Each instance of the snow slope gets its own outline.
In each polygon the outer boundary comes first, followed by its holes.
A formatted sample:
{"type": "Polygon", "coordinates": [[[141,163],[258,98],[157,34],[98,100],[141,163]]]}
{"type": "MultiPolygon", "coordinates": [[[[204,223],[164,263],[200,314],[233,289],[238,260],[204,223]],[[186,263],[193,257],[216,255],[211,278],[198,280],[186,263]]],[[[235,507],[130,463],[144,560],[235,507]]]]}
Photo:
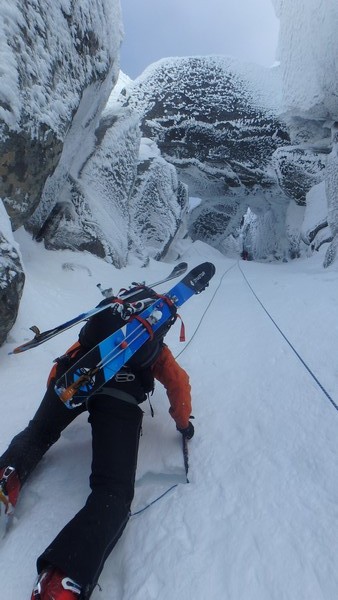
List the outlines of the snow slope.
{"type": "MultiPolygon", "coordinates": [[[[338,585],[338,412],[267,315],[251,291],[250,286],[334,402],[338,403],[337,379],[338,311],[337,265],[323,271],[321,251],[310,259],[284,264],[261,264],[228,259],[201,242],[181,244],[178,250],[191,267],[208,259],[216,264],[216,274],[208,289],[180,310],[188,332],[186,345],[178,343],[179,325],[173,328],[167,338],[180,363],[191,375],[196,433],[189,444],[190,458],[189,484],[185,484],[180,438],[167,411],[169,406],[163,389],[158,383],[152,402],[156,414],[153,419],[146,404],[133,511],[139,510],[176,482],[180,485],[132,520],[107,562],[92,600],[207,600],[336,600],[338,585]]],[[[6,345],[0,349],[2,390],[1,452],[14,434],[25,425],[40,401],[51,361],[75,340],[78,327],[31,351],[15,356],[7,352],[30,336],[29,325],[38,324],[42,330],[90,308],[101,299],[96,283],[117,290],[135,280],[155,281],[170,271],[173,265],[151,261],[145,269],[136,261],[120,271],[91,255],[62,251],[49,253],[20,230],[15,234],[21,248],[27,279],[19,316],[6,345]]],[[[23,490],[11,528],[0,547],[2,595],[7,598],[27,600],[34,582],[36,557],[84,501],[89,490],[90,430],[84,415],[68,428],[58,443],[50,450],[23,490]]]]}

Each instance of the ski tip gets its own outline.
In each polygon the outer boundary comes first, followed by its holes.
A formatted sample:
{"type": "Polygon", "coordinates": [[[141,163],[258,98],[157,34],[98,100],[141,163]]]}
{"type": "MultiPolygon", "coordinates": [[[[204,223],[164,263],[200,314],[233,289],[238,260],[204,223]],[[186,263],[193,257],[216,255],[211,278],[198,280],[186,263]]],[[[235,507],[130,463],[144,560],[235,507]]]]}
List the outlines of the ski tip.
{"type": "Polygon", "coordinates": [[[16,347],[18,348],[14,348],[12,351],[8,352],[8,355],[12,355],[17,354],[23,351],[19,348],[21,347],[16,347]]]}
{"type": "Polygon", "coordinates": [[[201,265],[206,271],[210,279],[215,275],[216,269],[215,265],[213,263],[209,262],[206,262],[202,265],[201,265]]]}
{"type": "Polygon", "coordinates": [[[215,265],[213,263],[209,262],[205,262],[198,265],[193,269],[192,269],[191,273],[193,273],[198,272],[196,273],[204,272],[205,275],[211,279],[214,275],[216,271],[215,265]]]}
{"type": "Polygon", "coordinates": [[[29,348],[19,346],[15,348],[12,351],[8,352],[8,355],[13,355],[21,353],[28,349],[29,348]]]}
{"type": "Polygon", "coordinates": [[[197,294],[201,292],[208,286],[211,279],[214,275],[216,270],[214,264],[209,262],[205,262],[198,265],[190,271],[183,281],[197,294]]]}
{"type": "Polygon", "coordinates": [[[174,270],[178,270],[187,269],[188,267],[188,263],[183,261],[184,262],[181,262],[174,267],[174,270]]]}

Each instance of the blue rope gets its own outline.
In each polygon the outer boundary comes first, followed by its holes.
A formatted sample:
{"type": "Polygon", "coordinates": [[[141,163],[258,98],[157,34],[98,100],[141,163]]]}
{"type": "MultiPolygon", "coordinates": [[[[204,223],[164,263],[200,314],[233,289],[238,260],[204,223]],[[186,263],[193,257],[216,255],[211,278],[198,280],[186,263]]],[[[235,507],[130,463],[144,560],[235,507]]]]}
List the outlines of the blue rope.
{"type": "Polygon", "coordinates": [[[186,349],[192,341],[196,334],[205,316],[205,315],[209,309],[222,283],[224,278],[229,271],[236,266],[236,263],[232,264],[229,268],[225,270],[210,300],[201,316],[196,328],[194,332],[187,343],[184,347],[175,357],[176,360],[186,349]]]}
{"type": "Polygon", "coordinates": [[[168,489],[161,495],[155,499],[151,502],[141,509],[135,512],[130,515],[132,517],[138,515],[142,513],[147,509],[153,505],[161,499],[166,495],[172,490],[177,487],[178,487],[178,484],[175,484],[168,489]]]}
{"type": "Polygon", "coordinates": [[[243,277],[250,289],[256,299],[261,306],[264,311],[275,326],[284,339],[293,351],[297,357],[317,384],[327,398],[336,410],[338,410],[338,406],[320,382],[313,372],[300,355],[274,320],[258,297],[241,268],[239,264],[238,265],[239,269],[243,277]]]}
{"type": "MultiPolygon", "coordinates": [[[[140,514],[157,502],[179,485],[178,483],[173,485],[158,497],[156,498],[141,509],[133,513],[131,513],[131,517],[140,514]]],[[[189,483],[188,474],[189,467],[188,456],[188,452],[187,439],[182,435],[182,447],[184,462],[185,471],[186,479],[186,483],[189,483]]]]}

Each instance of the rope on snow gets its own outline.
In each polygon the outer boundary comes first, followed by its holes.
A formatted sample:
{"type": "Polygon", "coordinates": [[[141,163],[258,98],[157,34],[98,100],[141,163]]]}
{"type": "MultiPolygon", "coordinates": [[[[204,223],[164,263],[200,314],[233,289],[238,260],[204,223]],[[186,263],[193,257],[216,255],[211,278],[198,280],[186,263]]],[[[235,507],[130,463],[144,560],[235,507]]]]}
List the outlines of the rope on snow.
{"type": "MultiPolygon", "coordinates": [[[[196,334],[219,289],[226,274],[234,267],[236,263],[235,263],[225,271],[220,279],[219,283],[214,292],[201,317],[193,334],[183,349],[177,354],[175,358],[178,358],[186,349],[196,334]]],[[[142,513],[160,500],[169,493],[169,492],[178,487],[179,484],[174,484],[159,496],[139,510],[131,513],[130,517],[136,516],[142,513]]],[[[187,441],[182,435],[182,448],[184,463],[186,478],[186,483],[189,483],[188,474],[189,465],[188,446],[187,441]]]]}
{"type": "Polygon", "coordinates": [[[300,361],[321,390],[336,410],[338,411],[338,406],[329,394],[302,357],[300,355],[292,344],[277,324],[273,318],[263,304],[257,295],[254,290],[240,266],[237,262],[240,271],[244,279],[251,291],[254,296],[264,311],[287,343],[300,361]]]}
{"type": "Polygon", "coordinates": [[[224,278],[229,271],[233,268],[235,267],[236,263],[235,263],[226,270],[224,272],[210,300],[201,316],[201,317],[194,332],[187,343],[184,347],[175,357],[176,360],[186,349],[192,341],[196,334],[203,320],[213,301],[222,283],[224,278]]]}

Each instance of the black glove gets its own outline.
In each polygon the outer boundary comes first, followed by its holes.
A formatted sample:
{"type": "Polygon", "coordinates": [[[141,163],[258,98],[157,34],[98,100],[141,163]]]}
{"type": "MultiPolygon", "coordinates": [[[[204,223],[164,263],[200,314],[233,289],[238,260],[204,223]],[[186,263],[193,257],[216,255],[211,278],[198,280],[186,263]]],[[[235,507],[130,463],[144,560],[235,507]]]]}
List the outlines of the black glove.
{"type": "Polygon", "coordinates": [[[182,436],[189,440],[193,437],[194,433],[194,428],[193,424],[189,421],[189,425],[185,428],[182,428],[176,427],[178,431],[182,434],[182,436]]]}

